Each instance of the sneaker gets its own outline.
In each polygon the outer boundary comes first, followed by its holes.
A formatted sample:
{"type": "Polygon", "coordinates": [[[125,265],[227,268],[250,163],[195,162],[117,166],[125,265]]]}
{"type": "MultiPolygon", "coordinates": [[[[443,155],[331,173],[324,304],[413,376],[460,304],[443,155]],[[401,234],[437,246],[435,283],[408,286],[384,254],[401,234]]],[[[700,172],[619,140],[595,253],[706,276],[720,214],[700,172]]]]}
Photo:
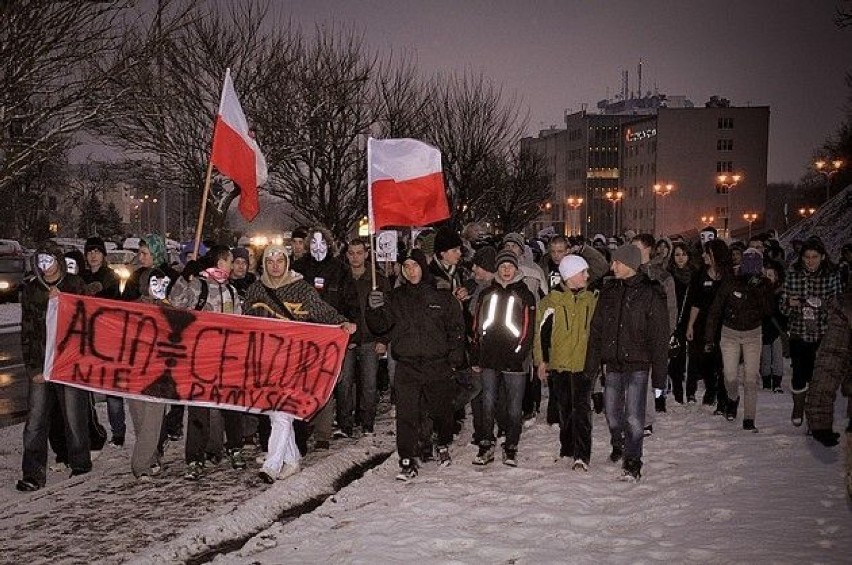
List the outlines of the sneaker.
{"type": "Polygon", "coordinates": [[[588,464],[581,459],[575,459],[572,466],[572,470],[577,471],[581,471],[588,472],[588,464]]]}
{"type": "Polygon", "coordinates": [[[229,460],[233,469],[243,469],[246,467],[246,463],[242,453],[242,449],[230,449],[226,451],[226,455],[229,460]]]}
{"type": "Polygon", "coordinates": [[[629,482],[636,482],[640,480],[641,476],[641,470],[642,464],[640,460],[632,459],[624,459],[623,473],[621,479],[621,480],[629,482]]]}
{"type": "Polygon", "coordinates": [[[749,431],[756,433],[758,432],[753,419],[744,419],[743,422],[743,429],[749,431]]]}
{"type": "Polygon", "coordinates": [[[184,475],[184,479],[192,481],[197,481],[201,479],[203,475],[204,471],[204,463],[200,461],[193,461],[188,464],[184,475]]]}
{"type": "Polygon", "coordinates": [[[267,457],[267,452],[263,452],[256,456],[255,461],[257,463],[261,465],[265,462],[267,457]]]}
{"type": "Polygon", "coordinates": [[[113,437],[110,442],[111,445],[117,447],[123,447],[125,442],[125,440],[124,436],[113,436],[113,437]]]}
{"type": "Polygon", "coordinates": [[[405,458],[400,460],[400,470],[396,477],[397,480],[407,482],[412,480],[417,477],[418,472],[416,464],[413,459],[405,458]]]}
{"type": "Polygon", "coordinates": [[[517,467],[517,450],[510,448],[504,448],[503,455],[503,464],[513,467],[517,467]]]}
{"type": "Polygon", "coordinates": [[[326,440],[317,440],[314,444],[314,449],[317,450],[329,450],[330,448],[330,442],[326,440]]]}
{"type": "Polygon", "coordinates": [[[653,425],[649,425],[644,427],[643,433],[643,437],[648,437],[652,435],[653,435],[654,431],[653,429],[653,425]]]}
{"type": "Polygon", "coordinates": [[[439,447],[437,451],[438,459],[438,466],[447,467],[451,465],[451,458],[448,447],[444,446],[445,447],[439,447]]]}
{"type": "Polygon", "coordinates": [[[352,437],[353,433],[351,428],[341,428],[334,431],[332,435],[333,439],[341,439],[348,438],[352,437]]]}
{"type": "Polygon", "coordinates": [[[85,475],[91,472],[91,468],[87,469],[73,469],[72,467],[70,475],[71,478],[79,476],[85,475]]]}
{"type": "Polygon", "coordinates": [[[609,458],[611,462],[615,463],[622,459],[623,455],[623,448],[619,446],[613,446],[609,458]]]}
{"type": "Polygon", "coordinates": [[[375,434],[373,426],[366,426],[362,427],[362,436],[368,437],[372,437],[376,435],[375,434]]]}
{"type": "Polygon", "coordinates": [[[176,442],[182,439],[183,435],[181,432],[175,432],[171,433],[168,433],[167,437],[169,441],[176,442]]]}
{"type": "Polygon", "coordinates": [[[654,399],[655,407],[655,411],[663,413],[667,412],[666,401],[666,396],[661,396],[654,399]]]}
{"type": "Polygon", "coordinates": [[[478,453],[472,462],[474,465],[478,465],[483,466],[493,461],[494,459],[494,446],[491,444],[481,444],[478,453]]]}
{"type": "Polygon", "coordinates": [[[258,477],[259,477],[261,481],[267,484],[274,484],[275,480],[271,473],[262,468],[258,473],[258,477]]]}
{"type": "Polygon", "coordinates": [[[23,492],[33,492],[38,490],[42,487],[39,483],[31,479],[20,479],[16,484],[16,490],[23,492]]]}
{"type": "Polygon", "coordinates": [[[696,397],[694,396],[688,396],[687,399],[687,404],[691,405],[695,405],[697,402],[696,397]]]}
{"type": "Polygon", "coordinates": [[[68,464],[64,462],[57,462],[51,463],[49,466],[50,471],[57,472],[64,472],[69,470],[68,464]]]}
{"type": "Polygon", "coordinates": [[[206,453],[206,460],[214,466],[218,465],[223,459],[222,454],[218,453],[206,453]]]}
{"type": "Polygon", "coordinates": [[[291,464],[283,464],[281,470],[276,478],[279,480],[284,480],[291,476],[296,474],[301,471],[301,467],[299,462],[291,464]]]}
{"type": "Polygon", "coordinates": [[[774,393],[779,394],[783,394],[784,392],[784,390],[779,386],[777,386],[772,389],[773,394],[774,393]]]}
{"type": "Polygon", "coordinates": [[[102,450],[96,450],[92,449],[94,450],[90,450],[90,461],[94,461],[100,457],[102,453],[102,450]]]}
{"type": "Polygon", "coordinates": [[[150,465],[150,475],[152,476],[156,476],[160,474],[162,470],[162,467],[160,463],[156,462],[150,465]]]}
{"type": "Polygon", "coordinates": [[[433,446],[429,446],[423,448],[421,452],[421,462],[425,463],[434,460],[434,453],[433,446]]]}

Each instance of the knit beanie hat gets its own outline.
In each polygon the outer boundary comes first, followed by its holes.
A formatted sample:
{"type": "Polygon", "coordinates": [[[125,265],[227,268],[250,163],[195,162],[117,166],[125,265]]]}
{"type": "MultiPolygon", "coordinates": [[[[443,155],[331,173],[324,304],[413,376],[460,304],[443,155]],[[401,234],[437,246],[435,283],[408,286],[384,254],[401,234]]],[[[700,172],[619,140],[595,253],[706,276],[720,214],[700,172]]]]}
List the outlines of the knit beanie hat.
{"type": "Polygon", "coordinates": [[[759,250],[752,248],[744,250],[742,261],[740,265],[739,272],[742,275],[755,275],[762,274],[763,264],[763,255],[759,250]]]}
{"type": "Polygon", "coordinates": [[[523,237],[520,233],[512,232],[504,236],[502,243],[504,245],[508,242],[512,242],[519,246],[523,250],[525,247],[525,242],[523,237]]]}
{"type": "Polygon", "coordinates": [[[496,262],[497,252],[492,246],[484,246],[476,251],[473,258],[473,264],[480,267],[484,270],[492,273],[496,272],[496,262]]]}
{"type": "Polygon", "coordinates": [[[462,239],[456,232],[448,228],[441,228],[435,233],[434,248],[434,254],[438,256],[445,251],[462,246],[462,239]]]}
{"type": "Polygon", "coordinates": [[[517,269],[519,265],[517,256],[512,252],[507,250],[503,250],[496,255],[495,264],[497,268],[503,263],[509,263],[513,264],[517,269]]]}
{"type": "Polygon", "coordinates": [[[630,243],[628,243],[618,247],[611,252],[611,261],[617,261],[637,272],[641,264],[641,253],[638,248],[630,243]]]}
{"type": "Polygon", "coordinates": [[[247,248],[243,247],[236,247],[232,249],[233,260],[235,260],[239,258],[244,259],[247,263],[249,260],[249,252],[247,248]]]}
{"type": "Polygon", "coordinates": [[[573,276],[588,268],[588,264],[585,259],[578,255],[568,254],[560,262],[559,267],[559,271],[563,281],[566,281],[573,276]]]}
{"type": "Polygon", "coordinates": [[[86,241],[84,247],[84,253],[87,253],[92,250],[99,250],[102,254],[107,255],[105,244],[103,239],[99,237],[89,237],[86,241]]]}
{"type": "Polygon", "coordinates": [[[165,241],[163,237],[157,234],[152,234],[147,235],[142,238],[146,244],[152,256],[154,266],[159,266],[167,262],[167,251],[165,241]]]}

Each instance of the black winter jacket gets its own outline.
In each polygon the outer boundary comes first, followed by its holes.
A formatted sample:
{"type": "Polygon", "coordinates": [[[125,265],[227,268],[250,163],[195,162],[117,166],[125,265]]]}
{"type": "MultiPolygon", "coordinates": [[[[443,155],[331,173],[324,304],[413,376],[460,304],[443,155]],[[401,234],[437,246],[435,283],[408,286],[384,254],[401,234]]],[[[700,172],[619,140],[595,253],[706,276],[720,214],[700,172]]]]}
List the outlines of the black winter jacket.
{"type": "Polygon", "coordinates": [[[723,279],[711,305],[708,314],[705,332],[705,343],[713,344],[721,325],[737,331],[746,331],[761,328],[764,318],[772,313],[772,305],[773,293],[767,279],[761,276],[742,276],[738,275],[723,279]]]}
{"type": "Polygon", "coordinates": [[[454,369],[464,364],[464,325],[460,303],[448,292],[437,290],[425,279],[415,286],[406,282],[386,294],[386,303],[379,309],[368,309],[365,313],[367,325],[372,333],[379,336],[387,336],[391,345],[391,354],[396,359],[412,363],[446,359],[454,369]]]}
{"type": "Polygon", "coordinates": [[[316,289],[322,299],[338,311],[342,312],[343,292],[343,281],[345,274],[345,267],[341,261],[329,253],[322,261],[317,261],[309,253],[293,263],[292,269],[302,275],[305,281],[316,289]]]}
{"type": "Polygon", "coordinates": [[[533,343],[536,314],[536,300],[519,274],[518,278],[504,287],[496,279],[479,295],[474,322],[474,342],[472,350],[473,364],[499,371],[523,372],[533,343]]]}
{"type": "Polygon", "coordinates": [[[618,372],[650,371],[654,388],[665,388],[667,377],[668,345],[670,336],[666,294],[659,283],[651,281],[642,273],[624,280],[610,279],[604,282],[592,320],[590,331],[590,338],[584,372],[591,377],[595,376],[601,364],[607,364],[607,371],[618,372]]]}

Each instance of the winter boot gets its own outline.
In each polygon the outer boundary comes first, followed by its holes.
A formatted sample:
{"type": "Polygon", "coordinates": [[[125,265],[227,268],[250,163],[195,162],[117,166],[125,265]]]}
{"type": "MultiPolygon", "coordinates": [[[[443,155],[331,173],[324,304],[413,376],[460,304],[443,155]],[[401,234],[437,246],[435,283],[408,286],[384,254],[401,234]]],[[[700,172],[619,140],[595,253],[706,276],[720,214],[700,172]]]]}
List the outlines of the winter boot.
{"type": "Polygon", "coordinates": [[[591,396],[593,405],[594,413],[599,414],[603,412],[604,406],[604,398],[602,392],[594,392],[591,396]]]}
{"type": "Polygon", "coordinates": [[[798,427],[802,425],[804,413],[806,392],[806,390],[800,392],[792,391],[793,401],[793,408],[791,416],[791,421],[794,426],[798,427]]]}
{"type": "Polygon", "coordinates": [[[755,433],[759,432],[758,431],[756,427],[753,419],[744,419],[743,422],[743,429],[747,431],[751,431],[755,433]]]}
{"type": "Polygon", "coordinates": [[[641,470],[642,464],[641,460],[627,458],[624,460],[622,480],[624,481],[633,482],[639,481],[641,477],[641,470]]]}
{"type": "Polygon", "coordinates": [[[663,412],[663,413],[667,411],[666,406],[666,396],[662,395],[654,399],[655,407],[655,412],[663,412]]]}
{"type": "Polygon", "coordinates": [[[623,450],[622,446],[618,445],[613,445],[611,453],[609,457],[611,462],[615,463],[622,459],[623,455],[623,450]]]}
{"type": "Polygon", "coordinates": [[[771,390],[773,389],[772,382],[774,376],[772,375],[765,375],[763,376],[762,377],[762,388],[765,390],[771,390]]]}
{"type": "Polygon", "coordinates": [[[739,397],[735,400],[728,400],[725,406],[725,416],[727,421],[735,421],[737,414],[739,401],[739,397]]]}
{"type": "Polygon", "coordinates": [[[774,393],[782,393],[784,392],[781,386],[782,376],[778,375],[771,375],[772,383],[772,389],[774,393]]]}

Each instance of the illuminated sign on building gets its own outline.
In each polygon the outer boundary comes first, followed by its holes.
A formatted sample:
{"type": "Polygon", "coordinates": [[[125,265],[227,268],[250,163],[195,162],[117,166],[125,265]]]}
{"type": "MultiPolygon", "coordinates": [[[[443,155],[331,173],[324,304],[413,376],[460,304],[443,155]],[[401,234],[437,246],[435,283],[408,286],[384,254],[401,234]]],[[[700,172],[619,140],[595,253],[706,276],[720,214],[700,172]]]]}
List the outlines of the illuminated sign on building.
{"type": "Polygon", "coordinates": [[[634,132],[630,129],[627,129],[626,136],[626,142],[632,142],[639,141],[648,139],[652,137],[656,136],[657,132],[656,128],[649,128],[641,131],[634,132]]]}

